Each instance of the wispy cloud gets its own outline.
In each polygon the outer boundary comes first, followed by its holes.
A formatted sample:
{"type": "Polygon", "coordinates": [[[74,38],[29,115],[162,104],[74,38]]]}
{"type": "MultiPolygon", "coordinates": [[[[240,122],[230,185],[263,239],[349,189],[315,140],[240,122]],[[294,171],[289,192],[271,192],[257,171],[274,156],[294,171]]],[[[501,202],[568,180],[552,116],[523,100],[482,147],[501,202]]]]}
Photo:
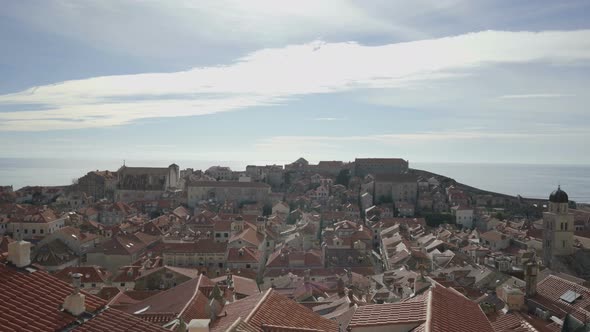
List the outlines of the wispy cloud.
{"type": "Polygon", "coordinates": [[[557,98],[574,97],[577,95],[573,94],[551,93],[537,93],[535,94],[519,94],[503,95],[498,97],[498,98],[503,99],[527,99],[548,98],[557,98]]]}
{"type": "Polygon", "coordinates": [[[320,118],[315,118],[312,120],[317,121],[341,121],[346,120],[346,118],[328,117],[318,117],[320,118]]]}
{"type": "Polygon", "coordinates": [[[226,66],[206,67],[180,72],[96,77],[31,88],[21,92],[0,96],[0,106],[16,105],[21,108],[27,104],[29,108],[25,111],[0,113],[0,131],[18,130],[23,131],[82,128],[121,125],[135,120],[149,118],[203,115],[252,107],[284,103],[290,99],[310,94],[330,93],[372,88],[399,88],[408,86],[416,82],[447,78],[475,67],[500,63],[527,63],[532,62],[569,63],[590,60],[590,30],[573,31],[519,32],[487,31],[437,39],[375,46],[366,46],[355,43],[326,43],[318,41],[306,44],[257,51],[226,66]]]}

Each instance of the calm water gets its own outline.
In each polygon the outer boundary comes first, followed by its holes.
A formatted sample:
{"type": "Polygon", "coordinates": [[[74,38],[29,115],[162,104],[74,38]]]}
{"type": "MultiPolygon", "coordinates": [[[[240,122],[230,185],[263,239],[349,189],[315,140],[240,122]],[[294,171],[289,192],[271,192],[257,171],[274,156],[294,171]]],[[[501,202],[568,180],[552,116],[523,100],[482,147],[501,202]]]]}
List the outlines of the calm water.
{"type": "MultiPolygon", "coordinates": [[[[560,184],[574,201],[590,203],[590,166],[558,165],[491,164],[441,163],[424,163],[412,162],[410,167],[426,170],[453,178],[458,181],[474,187],[505,194],[539,198],[545,197],[560,184]]],[[[60,185],[71,184],[72,180],[86,174],[89,170],[100,169],[118,170],[123,161],[115,160],[103,160],[99,161],[85,160],[24,159],[0,158],[0,185],[13,185],[15,189],[28,185],[60,185]]],[[[212,165],[227,165],[237,170],[244,169],[243,162],[221,161],[177,161],[181,168],[192,167],[196,169],[205,169],[212,165]]],[[[167,166],[170,162],[136,161],[127,161],[128,166],[167,166]]]]}
{"type": "Polygon", "coordinates": [[[411,163],[411,167],[426,170],[453,178],[462,183],[485,190],[513,195],[519,194],[525,197],[538,198],[546,198],[560,183],[563,190],[567,192],[572,201],[590,203],[590,165],[537,165],[515,164],[474,164],[452,163],[411,163]]]}

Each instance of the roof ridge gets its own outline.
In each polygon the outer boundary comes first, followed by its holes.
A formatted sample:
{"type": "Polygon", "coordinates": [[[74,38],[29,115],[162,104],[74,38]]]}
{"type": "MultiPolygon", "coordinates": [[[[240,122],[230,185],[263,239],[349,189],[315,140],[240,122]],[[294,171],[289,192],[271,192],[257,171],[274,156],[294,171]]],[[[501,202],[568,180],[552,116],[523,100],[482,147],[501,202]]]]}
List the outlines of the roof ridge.
{"type": "Polygon", "coordinates": [[[196,285],[194,294],[193,295],[185,305],[181,311],[179,312],[177,317],[180,318],[184,313],[187,309],[189,305],[190,305],[197,295],[199,291],[200,285],[202,280],[203,274],[199,274],[199,279],[196,285]]]}
{"type": "Polygon", "coordinates": [[[432,308],[433,294],[432,287],[429,292],[427,298],[426,303],[427,301],[426,312],[425,331],[425,332],[429,332],[431,331],[432,319],[431,321],[432,315],[432,308]]]}
{"type": "Polygon", "coordinates": [[[269,288],[266,293],[263,296],[258,302],[256,306],[254,308],[243,321],[248,322],[252,317],[258,310],[262,304],[266,299],[268,297],[272,290],[272,288],[269,288]]]}
{"type": "Polygon", "coordinates": [[[563,278],[556,275],[550,274],[547,277],[540,281],[542,282],[539,283],[543,283],[544,282],[550,278],[556,278],[573,286],[585,288],[588,288],[586,287],[578,284],[574,282],[563,278]]]}

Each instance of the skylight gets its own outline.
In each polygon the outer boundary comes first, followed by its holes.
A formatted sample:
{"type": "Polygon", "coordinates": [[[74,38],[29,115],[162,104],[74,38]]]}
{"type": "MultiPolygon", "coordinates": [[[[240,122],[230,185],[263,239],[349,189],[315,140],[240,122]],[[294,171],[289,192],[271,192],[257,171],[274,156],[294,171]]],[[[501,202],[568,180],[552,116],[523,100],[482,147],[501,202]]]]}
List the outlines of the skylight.
{"type": "Polygon", "coordinates": [[[581,294],[575,292],[570,290],[567,290],[560,298],[560,299],[570,304],[572,304],[576,300],[581,297],[581,294]]]}

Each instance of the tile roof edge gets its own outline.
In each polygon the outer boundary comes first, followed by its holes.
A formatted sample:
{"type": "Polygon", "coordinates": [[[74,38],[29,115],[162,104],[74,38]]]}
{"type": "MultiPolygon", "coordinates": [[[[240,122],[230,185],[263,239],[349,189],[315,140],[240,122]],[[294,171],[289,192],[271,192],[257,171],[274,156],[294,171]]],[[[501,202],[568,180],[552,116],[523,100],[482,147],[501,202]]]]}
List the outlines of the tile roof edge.
{"type": "Polygon", "coordinates": [[[431,332],[432,327],[432,308],[433,294],[432,289],[431,289],[428,294],[427,303],[426,313],[425,328],[425,332],[431,332]]]}
{"type": "Polygon", "coordinates": [[[178,313],[177,318],[180,318],[187,309],[197,295],[198,295],[200,286],[202,280],[203,274],[199,274],[199,279],[196,285],[194,294],[193,295],[185,305],[182,310],[178,313]]]}
{"type": "Polygon", "coordinates": [[[270,293],[271,293],[273,289],[271,288],[269,288],[266,293],[263,296],[258,302],[254,308],[248,315],[244,320],[245,322],[249,322],[249,321],[252,317],[258,310],[262,304],[268,297],[270,293]]]}
{"type": "Polygon", "coordinates": [[[243,320],[241,316],[240,316],[224,331],[229,332],[234,331],[243,320]]]}
{"type": "Polygon", "coordinates": [[[117,300],[118,300],[119,296],[120,298],[124,292],[124,291],[119,290],[119,294],[118,292],[112,299],[108,301],[106,305],[107,307],[113,304],[117,300]]]}

